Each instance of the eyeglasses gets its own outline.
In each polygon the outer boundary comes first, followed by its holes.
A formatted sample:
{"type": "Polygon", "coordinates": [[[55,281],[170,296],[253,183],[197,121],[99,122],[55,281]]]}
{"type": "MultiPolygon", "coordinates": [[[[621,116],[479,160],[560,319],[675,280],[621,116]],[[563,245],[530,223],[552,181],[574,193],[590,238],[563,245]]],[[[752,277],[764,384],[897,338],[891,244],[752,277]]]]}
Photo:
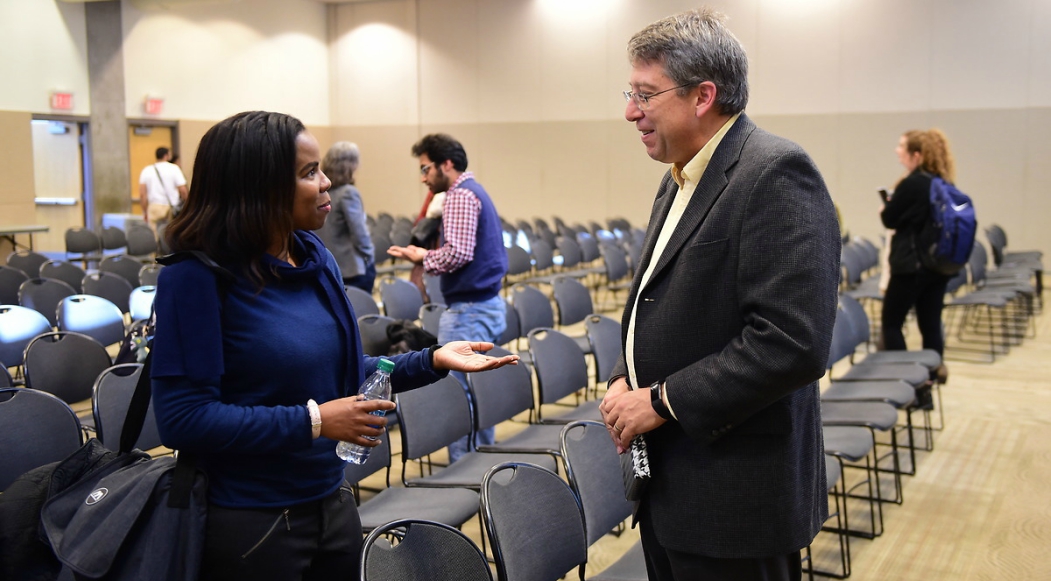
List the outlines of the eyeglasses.
{"type": "Polygon", "coordinates": [[[630,91],[623,91],[626,102],[634,102],[637,108],[643,111],[649,109],[649,100],[657,96],[667,92],[686,87],[693,86],[699,83],[688,83],[650,94],[630,91]]]}
{"type": "Polygon", "coordinates": [[[426,176],[430,169],[434,164],[434,162],[431,163],[420,167],[420,171],[421,175],[426,176]]]}

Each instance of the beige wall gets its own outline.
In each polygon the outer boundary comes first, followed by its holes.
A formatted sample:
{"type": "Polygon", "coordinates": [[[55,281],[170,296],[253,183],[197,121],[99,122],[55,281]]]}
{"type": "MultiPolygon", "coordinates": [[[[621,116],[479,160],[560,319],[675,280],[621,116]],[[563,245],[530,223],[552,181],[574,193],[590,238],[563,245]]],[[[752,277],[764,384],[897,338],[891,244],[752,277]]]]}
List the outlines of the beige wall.
{"type": "MultiPolygon", "coordinates": [[[[0,225],[21,225],[35,223],[35,191],[31,123],[31,114],[22,112],[0,111],[0,171],[0,225]]],[[[12,249],[8,241],[0,241],[0,263],[6,263],[6,258],[12,249]]],[[[18,242],[26,243],[22,236],[18,242]]]]}
{"type": "MultiPolygon", "coordinates": [[[[232,3],[190,4],[165,10],[144,10],[123,2],[128,116],[136,116],[146,93],[165,97],[165,118],[180,119],[180,146],[189,179],[198,138],[216,121],[242,109],[262,108],[286,111],[304,119],[324,147],[339,138],[358,142],[364,154],[358,181],[370,212],[415,213],[424,195],[408,147],[425,132],[446,130],[465,142],[474,169],[508,219],[559,214],[573,221],[622,215],[640,223],[648,216],[653,188],[665,168],[645,157],[633,127],[621,119],[627,74],[624,46],[630,35],[652,20],[697,5],[685,0],[387,0],[326,6],[313,0],[250,0],[232,3]]],[[[749,53],[752,94],[748,113],[764,127],[801,143],[816,159],[852,233],[878,236],[876,188],[891,185],[902,174],[892,152],[899,133],[911,128],[939,125],[952,139],[959,163],[959,186],[975,198],[981,224],[1003,223],[1016,247],[1051,248],[1051,231],[1042,224],[1051,204],[1051,171],[1044,162],[1051,150],[1051,4],[1045,0],[798,0],[716,0],[749,53]]],[[[45,112],[48,88],[73,86],[79,109],[86,101],[82,5],[19,1],[0,4],[0,73],[28,82],[0,89],[0,148],[25,156],[30,144],[25,112],[45,112]],[[21,33],[24,28],[56,30],[59,37],[21,33]],[[24,54],[45,59],[26,70],[24,54]]],[[[26,189],[7,189],[21,179],[0,174],[0,204],[26,204],[26,189]]]]}

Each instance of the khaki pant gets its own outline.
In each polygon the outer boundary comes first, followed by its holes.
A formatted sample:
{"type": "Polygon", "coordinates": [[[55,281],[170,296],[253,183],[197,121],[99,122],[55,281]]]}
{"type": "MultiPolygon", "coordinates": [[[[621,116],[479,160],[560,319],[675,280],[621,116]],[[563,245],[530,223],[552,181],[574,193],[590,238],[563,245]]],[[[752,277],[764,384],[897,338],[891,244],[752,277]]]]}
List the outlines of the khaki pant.
{"type": "Polygon", "coordinates": [[[149,203],[147,207],[147,214],[146,218],[149,226],[156,234],[158,225],[163,222],[167,222],[171,216],[171,205],[161,204],[149,203]]]}

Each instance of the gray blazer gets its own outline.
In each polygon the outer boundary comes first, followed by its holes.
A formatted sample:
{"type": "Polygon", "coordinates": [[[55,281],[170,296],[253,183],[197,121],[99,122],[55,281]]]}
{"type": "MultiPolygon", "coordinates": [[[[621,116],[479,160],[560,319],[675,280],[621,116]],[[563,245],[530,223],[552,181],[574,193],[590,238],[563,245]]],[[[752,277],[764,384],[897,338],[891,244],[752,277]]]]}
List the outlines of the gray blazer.
{"type": "Polygon", "coordinates": [[[365,274],[367,265],[373,262],[373,247],[366,221],[366,215],[360,193],[353,185],[347,184],[330,190],[332,210],[323,227],[316,232],[335,258],[344,279],[365,274]]]}
{"type": "MultiPolygon", "coordinates": [[[[647,434],[653,477],[640,510],[649,510],[657,537],[668,548],[718,558],[755,558],[785,554],[808,545],[828,515],[817,379],[824,375],[835,317],[841,239],[834,207],[817,167],[799,146],[761,130],[743,113],[721,142],[645,288],[637,287],[651,260],[660,225],[664,223],[677,188],[669,172],[662,181],[654,203],[644,247],[623,319],[623,339],[636,296],[640,296],[635,328],[636,370],[642,387],[663,379],[676,418],[647,434]]],[[[623,354],[613,375],[627,375],[623,354]]]]}

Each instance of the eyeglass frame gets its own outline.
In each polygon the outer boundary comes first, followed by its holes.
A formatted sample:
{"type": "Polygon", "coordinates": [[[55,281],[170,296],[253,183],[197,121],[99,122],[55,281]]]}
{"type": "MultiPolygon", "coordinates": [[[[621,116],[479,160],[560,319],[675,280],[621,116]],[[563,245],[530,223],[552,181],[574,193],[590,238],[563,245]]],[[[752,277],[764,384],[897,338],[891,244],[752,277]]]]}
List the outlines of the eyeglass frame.
{"type": "Polygon", "coordinates": [[[691,82],[664,90],[648,94],[628,90],[623,92],[626,102],[633,102],[638,109],[644,111],[649,108],[649,99],[671,91],[700,84],[691,82]]]}
{"type": "Polygon", "coordinates": [[[420,167],[420,175],[422,176],[426,176],[432,167],[435,166],[435,162],[432,161],[432,162],[426,165],[420,167]]]}

